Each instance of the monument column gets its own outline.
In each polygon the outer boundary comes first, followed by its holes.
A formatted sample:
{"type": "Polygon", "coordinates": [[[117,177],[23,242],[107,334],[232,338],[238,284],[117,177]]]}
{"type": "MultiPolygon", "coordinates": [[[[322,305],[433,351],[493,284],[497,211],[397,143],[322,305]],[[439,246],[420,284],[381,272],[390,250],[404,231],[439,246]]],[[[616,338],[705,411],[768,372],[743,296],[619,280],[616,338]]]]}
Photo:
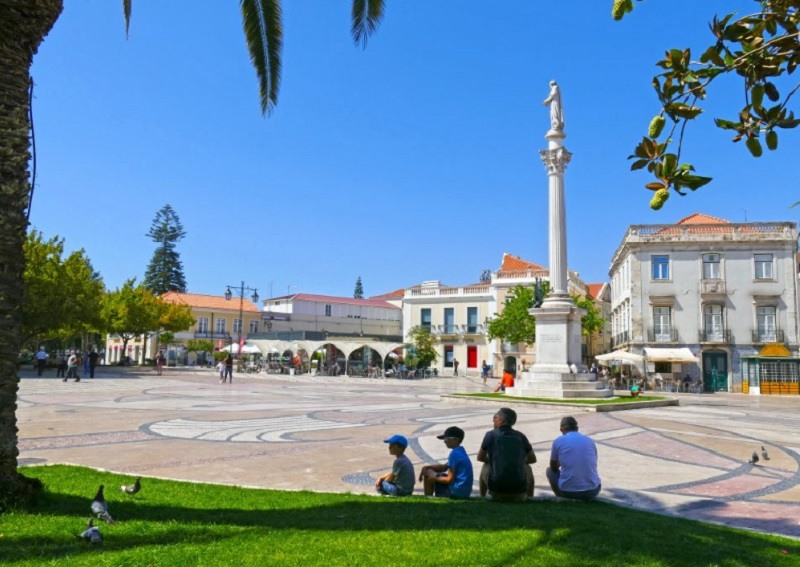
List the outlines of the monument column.
{"type": "Polygon", "coordinates": [[[603,388],[598,382],[588,380],[591,375],[571,373],[570,365],[581,366],[581,319],[586,311],[577,307],[569,296],[564,178],[565,169],[571,158],[571,153],[562,144],[566,137],[560,91],[555,81],[550,81],[550,95],[543,103],[550,106],[550,117],[551,127],[545,137],[548,143],[548,148],[539,152],[548,174],[548,190],[549,208],[548,220],[550,295],[542,302],[541,307],[534,307],[528,312],[536,318],[536,360],[529,372],[523,373],[518,379],[514,388],[507,388],[506,393],[514,396],[564,398],[601,398],[613,396],[613,392],[603,388]]]}

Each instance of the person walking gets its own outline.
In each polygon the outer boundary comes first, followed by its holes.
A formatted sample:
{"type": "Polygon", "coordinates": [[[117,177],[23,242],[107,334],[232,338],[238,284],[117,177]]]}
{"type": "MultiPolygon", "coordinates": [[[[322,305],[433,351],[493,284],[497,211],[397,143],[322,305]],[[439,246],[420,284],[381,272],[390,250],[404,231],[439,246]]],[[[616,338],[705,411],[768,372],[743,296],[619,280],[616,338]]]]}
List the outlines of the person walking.
{"type": "Polygon", "coordinates": [[[224,361],[224,376],[222,382],[224,383],[229,379],[231,384],[232,382],[233,361],[232,354],[228,353],[224,361]]]}
{"type": "Polygon", "coordinates": [[[65,378],[65,373],[67,369],[67,361],[66,357],[63,352],[59,352],[56,358],[56,362],[57,378],[60,377],[65,378]]]}
{"type": "Polygon", "coordinates": [[[76,383],[80,381],[80,377],[78,376],[78,372],[79,358],[76,353],[74,349],[71,349],[69,357],[67,359],[67,373],[62,382],[66,382],[70,378],[74,378],[76,383]]]}
{"type": "Polygon", "coordinates": [[[95,371],[97,364],[99,360],[99,355],[93,348],[88,356],[89,372],[90,378],[94,379],[95,375],[95,371]]]}
{"type": "Polygon", "coordinates": [[[41,346],[36,354],[36,359],[38,376],[41,377],[46,367],[47,360],[48,356],[45,351],[44,346],[41,346]]]}
{"type": "Polygon", "coordinates": [[[483,380],[483,384],[486,385],[488,379],[490,368],[488,364],[483,359],[482,364],[481,375],[483,380]]]}
{"type": "Polygon", "coordinates": [[[458,376],[458,370],[459,362],[457,359],[453,358],[454,376],[458,376]]]}

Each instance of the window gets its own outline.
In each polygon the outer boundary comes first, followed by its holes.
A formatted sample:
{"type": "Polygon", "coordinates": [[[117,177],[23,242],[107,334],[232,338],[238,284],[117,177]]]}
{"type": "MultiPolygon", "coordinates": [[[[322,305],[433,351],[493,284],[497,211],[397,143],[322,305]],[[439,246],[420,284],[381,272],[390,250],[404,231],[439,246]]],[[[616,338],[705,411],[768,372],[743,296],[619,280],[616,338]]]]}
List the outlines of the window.
{"type": "Polygon", "coordinates": [[[651,256],[652,270],[652,280],[667,280],[670,278],[669,273],[669,256],[665,255],[651,256]]]}
{"type": "Polygon", "coordinates": [[[448,334],[456,333],[454,313],[454,308],[444,308],[444,332],[448,334]]]}
{"type": "Polygon", "coordinates": [[[755,270],[755,279],[773,279],[773,254],[754,254],[755,270]]]}
{"type": "Polygon", "coordinates": [[[453,345],[445,345],[444,348],[444,367],[451,368],[453,367],[453,358],[454,360],[453,345]]]}
{"type": "Polygon", "coordinates": [[[331,306],[332,305],[329,304],[325,305],[325,316],[331,316],[331,306]]]}
{"type": "Polygon", "coordinates": [[[242,320],[234,317],[233,322],[233,333],[240,333],[242,330],[242,320]]]}
{"type": "Polygon", "coordinates": [[[654,362],[654,369],[655,373],[662,374],[672,374],[672,362],[654,362]]]}
{"type": "Polygon", "coordinates": [[[467,307],[467,332],[473,334],[478,332],[478,307],[467,307]]]}
{"type": "Polygon", "coordinates": [[[667,342],[671,341],[671,307],[653,307],[654,329],[654,340],[657,342],[667,342]]]}
{"type": "Polygon", "coordinates": [[[420,322],[421,326],[427,328],[430,332],[431,328],[431,308],[422,308],[420,314],[420,322]]]}
{"type": "Polygon", "coordinates": [[[703,279],[720,279],[720,254],[705,254],[702,256],[703,268],[703,279]]]}
{"type": "Polygon", "coordinates": [[[199,317],[197,324],[197,333],[208,333],[209,329],[209,321],[208,317],[199,317]]]}
{"type": "Polygon", "coordinates": [[[757,322],[758,338],[759,342],[775,342],[777,339],[776,314],[776,308],[773,306],[764,306],[760,307],[757,307],[757,322]]]}
{"type": "Polygon", "coordinates": [[[259,331],[259,321],[257,320],[251,320],[249,324],[249,333],[258,333],[259,331]]]}
{"type": "Polygon", "coordinates": [[[226,332],[226,320],[223,318],[219,318],[215,320],[215,332],[218,333],[225,334],[226,332]]]}
{"type": "Polygon", "coordinates": [[[703,309],[704,313],[704,337],[705,341],[714,342],[719,342],[723,340],[724,329],[723,324],[722,305],[705,305],[703,309]]]}

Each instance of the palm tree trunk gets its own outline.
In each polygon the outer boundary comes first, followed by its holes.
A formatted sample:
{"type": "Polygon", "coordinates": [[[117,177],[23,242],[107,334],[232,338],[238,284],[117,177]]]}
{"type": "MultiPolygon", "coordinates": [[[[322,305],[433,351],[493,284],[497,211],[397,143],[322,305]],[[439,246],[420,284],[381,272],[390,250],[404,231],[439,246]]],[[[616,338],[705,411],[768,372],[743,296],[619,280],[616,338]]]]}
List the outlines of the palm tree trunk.
{"type": "Polygon", "coordinates": [[[29,93],[31,62],[41,42],[52,27],[63,9],[63,0],[3,0],[0,4],[0,195],[4,204],[0,209],[0,511],[12,503],[14,499],[27,496],[33,488],[32,483],[17,473],[17,448],[16,402],[19,380],[17,373],[17,357],[21,344],[21,314],[24,262],[23,245],[27,228],[26,212],[30,193],[28,166],[30,155],[29,93]]]}

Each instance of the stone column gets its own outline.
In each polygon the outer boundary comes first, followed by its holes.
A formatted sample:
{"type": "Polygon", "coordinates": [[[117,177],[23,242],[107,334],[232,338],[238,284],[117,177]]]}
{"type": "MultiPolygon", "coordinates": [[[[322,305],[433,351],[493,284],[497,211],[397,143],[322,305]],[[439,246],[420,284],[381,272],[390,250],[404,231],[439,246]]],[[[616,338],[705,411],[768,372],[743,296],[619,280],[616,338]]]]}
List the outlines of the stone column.
{"type": "Polygon", "coordinates": [[[563,141],[566,136],[563,132],[550,130],[545,137],[548,142],[548,149],[539,151],[548,175],[549,201],[549,267],[551,291],[544,303],[562,303],[570,301],[568,291],[568,275],[565,204],[564,187],[564,173],[572,155],[563,145],[563,141]]]}

